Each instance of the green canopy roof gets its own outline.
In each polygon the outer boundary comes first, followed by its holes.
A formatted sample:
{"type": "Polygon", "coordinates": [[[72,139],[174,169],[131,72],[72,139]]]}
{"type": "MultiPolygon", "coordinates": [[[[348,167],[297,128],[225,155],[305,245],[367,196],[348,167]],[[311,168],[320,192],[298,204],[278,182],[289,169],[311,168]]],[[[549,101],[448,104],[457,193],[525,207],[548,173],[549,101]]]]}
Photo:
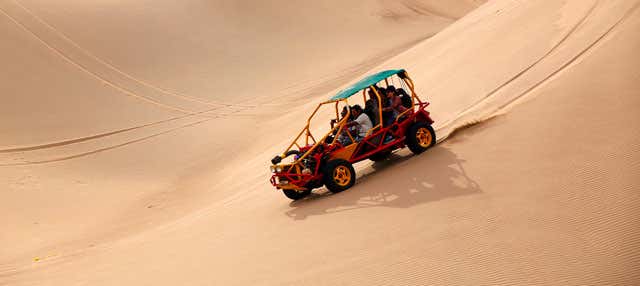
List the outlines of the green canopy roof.
{"type": "Polygon", "coordinates": [[[388,70],[384,71],[368,76],[357,82],[351,86],[339,92],[329,100],[337,100],[344,99],[348,98],[354,94],[368,87],[377,83],[378,82],[396,74],[404,72],[404,69],[399,69],[395,70],[388,70]]]}

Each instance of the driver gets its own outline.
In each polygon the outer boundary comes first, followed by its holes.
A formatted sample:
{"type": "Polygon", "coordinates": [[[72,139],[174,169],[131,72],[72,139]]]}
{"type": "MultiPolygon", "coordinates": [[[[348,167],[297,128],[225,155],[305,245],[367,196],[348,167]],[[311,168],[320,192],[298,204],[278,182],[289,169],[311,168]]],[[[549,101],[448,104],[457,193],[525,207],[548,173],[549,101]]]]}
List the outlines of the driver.
{"type": "Polygon", "coordinates": [[[330,123],[331,129],[334,129],[335,124],[340,121],[346,116],[348,111],[347,106],[344,106],[341,112],[341,117],[338,119],[331,119],[330,123]]]}
{"type": "MultiPolygon", "coordinates": [[[[344,145],[348,145],[352,143],[350,137],[347,133],[353,134],[352,130],[350,130],[354,128],[349,128],[349,125],[345,124],[345,128],[338,136],[337,134],[340,129],[334,129],[336,124],[341,121],[347,117],[348,107],[344,106],[338,119],[331,119],[330,123],[332,131],[332,135],[328,137],[326,142],[333,142],[336,135],[337,137],[337,141],[344,145]]],[[[347,119],[348,122],[354,118],[352,113],[347,119]]]]}

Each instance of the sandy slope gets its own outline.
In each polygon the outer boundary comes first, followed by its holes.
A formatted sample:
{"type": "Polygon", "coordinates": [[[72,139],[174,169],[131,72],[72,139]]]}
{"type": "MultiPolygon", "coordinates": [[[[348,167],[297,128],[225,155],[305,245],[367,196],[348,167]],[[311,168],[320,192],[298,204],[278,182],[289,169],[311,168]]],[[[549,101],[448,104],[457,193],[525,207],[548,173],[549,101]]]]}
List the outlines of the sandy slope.
{"type": "MultiPolygon", "coordinates": [[[[0,251],[0,264],[22,256],[31,259],[43,252],[78,249],[77,241],[107,241],[136,229],[193,211],[192,204],[206,205],[235,191],[217,186],[222,179],[220,162],[241,161],[257,153],[239,152],[254,145],[246,130],[256,130],[256,125],[279,114],[283,108],[292,109],[310,97],[325,97],[326,93],[446,26],[475,6],[461,0],[449,9],[436,4],[408,2],[404,5],[363,1],[341,4],[337,1],[298,6],[264,2],[257,10],[247,9],[249,3],[222,1],[195,1],[132,1],[116,5],[81,1],[0,1],[0,12],[4,42],[0,42],[2,73],[0,88],[6,103],[0,106],[0,180],[3,186],[0,222],[9,231],[0,233],[0,251]],[[368,47],[364,49],[344,48],[355,44],[368,47]],[[257,100],[242,104],[250,97],[257,100]]],[[[257,177],[264,184],[264,165],[261,161],[257,177]]],[[[273,126],[257,130],[272,133],[273,126]]]]}
{"type": "MultiPolygon", "coordinates": [[[[266,160],[274,154],[296,127],[279,127],[300,117],[312,106],[288,95],[285,107],[266,105],[245,110],[232,117],[190,116],[139,130],[121,133],[52,148],[0,153],[3,165],[88,155],[50,163],[0,167],[0,180],[8,182],[8,190],[2,190],[2,225],[10,231],[0,233],[1,253],[0,282],[13,285],[42,284],[167,284],[209,285],[213,284],[394,285],[599,284],[634,285],[638,283],[639,232],[640,130],[638,123],[640,76],[637,51],[640,46],[640,10],[638,1],[522,1],[498,0],[487,3],[429,39],[372,69],[401,66],[409,69],[423,95],[429,97],[442,138],[458,127],[510,110],[504,115],[463,131],[418,158],[403,151],[382,164],[360,164],[360,181],[352,190],[338,195],[317,194],[306,200],[290,204],[266,183],[266,160]],[[96,146],[105,148],[175,128],[179,129],[99,153],[90,153],[96,146]],[[257,140],[248,141],[237,129],[255,126],[257,140]],[[278,109],[297,105],[288,115],[277,116],[278,109]],[[207,121],[181,129],[198,120],[207,121]]],[[[148,78],[176,89],[192,88],[188,79],[167,80],[171,71],[143,70],[157,60],[150,56],[131,63],[126,54],[94,43],[90,50],[122,65],[137,78],[148,78]]],[[[410,11],[429,11],[440,19],[460,15],[459,7],[428,1],[399,13],[393,4],[375,13],[387,21],[410,11]]],[[[42,3],[24,2],[58,25],[85,47],[92,42],[65,22],[76,19],[42,3]]],[[[301,79],[296,89],[329,90],[323,83],[301,79]]],[[[202,85],[202,93],[193,93],[198,100],[215,100],[202,85]]],[[[342,74],[343,83],[360,73],[355,70],[342,74]]],[[[145,114],[169,119],[176,115],[150,112],[145,114]]],[[[359,60],[350,58],[339,67],[343,70],[359,60]]],[[[96,64],[96,73],[114,71],[96,64]]],[[[367,55],[360,55],[370,66],[375,64],[367,55]]],[[[315,101],[327,96],[309,92],[315,101]]],[[[169,67],[173,58],[156,63],[169,67]]],[[[379,53],[399,48],[391,46],[379,49],[379,53]]],[[[135,105],[125,104],[138,117],[135,105]]],[[[115,37],[134,37],[112,32],[115,37]]]]}

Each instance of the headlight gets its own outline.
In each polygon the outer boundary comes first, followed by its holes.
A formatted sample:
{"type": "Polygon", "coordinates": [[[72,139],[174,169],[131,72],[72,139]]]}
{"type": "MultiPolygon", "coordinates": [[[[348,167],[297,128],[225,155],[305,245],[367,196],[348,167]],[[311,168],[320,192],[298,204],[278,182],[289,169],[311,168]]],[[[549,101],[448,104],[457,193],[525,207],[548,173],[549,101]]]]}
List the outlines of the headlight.
{"type": "Polygon", "coordinates": [[[275,166],[270,166],[270,170],[272,173],[276,172],[276,170],[275,166]]]}
{"type": "Polygon", "coordinates": [[[274,165],[270,166],[270,169],[272,173],[278,173],[282,172],[283,168],[280,166],[272,166],[274,165]]]}

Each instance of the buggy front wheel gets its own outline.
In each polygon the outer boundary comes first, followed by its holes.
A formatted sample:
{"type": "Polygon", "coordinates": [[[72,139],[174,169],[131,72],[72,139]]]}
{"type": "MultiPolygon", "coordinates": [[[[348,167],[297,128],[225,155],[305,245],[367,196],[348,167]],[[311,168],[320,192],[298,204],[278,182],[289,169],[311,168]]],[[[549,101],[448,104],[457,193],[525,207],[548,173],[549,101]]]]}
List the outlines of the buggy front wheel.
{"type": "Polygon", "coordinates": [[[435,131],[433,130],[432,126],[423,122],[412,124],[407,133],[406,142],[408,148],[415,154],[419,154],[423,152],[434,145],[435,145],[436,141],[435,131]]]}
{"type": "Polygon", "coordinates": [[[341,159],[336,159],[328,162],[324,168],[323,172],[323,176],[325,185],[330,192],[335,193],[341,192],[351,187],[355,184],[356,175],[352,164],[345,160],[341,159]]]}

